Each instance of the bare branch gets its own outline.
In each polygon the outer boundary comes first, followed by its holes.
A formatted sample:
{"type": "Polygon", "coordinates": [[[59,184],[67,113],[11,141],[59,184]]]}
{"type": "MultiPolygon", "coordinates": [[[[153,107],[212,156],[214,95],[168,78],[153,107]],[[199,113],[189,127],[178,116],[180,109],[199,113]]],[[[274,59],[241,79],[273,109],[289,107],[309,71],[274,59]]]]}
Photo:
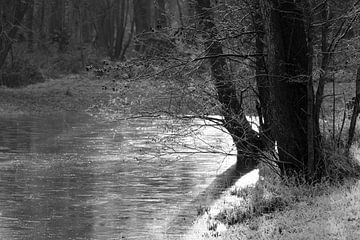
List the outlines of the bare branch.
{"type": "Polygon", "coordinates": [[[193,62],[196,61],[207,59],[217,58],[222,57],[232,57],[243,58],[245,59],[250,57],[265,56],[267,55],[263,53],[255,53],[253,54],[226,54],[212,55],[203,57],[199,57],[192,60],[193,62]]]}

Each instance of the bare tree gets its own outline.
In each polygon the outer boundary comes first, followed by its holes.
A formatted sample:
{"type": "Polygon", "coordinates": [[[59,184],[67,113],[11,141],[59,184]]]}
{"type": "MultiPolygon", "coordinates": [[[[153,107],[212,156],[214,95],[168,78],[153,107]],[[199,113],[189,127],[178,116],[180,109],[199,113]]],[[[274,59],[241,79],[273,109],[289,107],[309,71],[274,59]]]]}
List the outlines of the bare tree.
{"type": "Polygon", "coordinates": [[[242,104],[237,97],[237,94],[233,79],[231,79],[227,61],[224,55],[221,43],[218,39],[218,34],[217,29],[214,23],[214,18],[210,0],[198,0],[196,8],[203,34],[204,44],[204,48],[206,51],[206,56],[209,60],[211,69],[212,76],[217,92],[218,99],[221,105],[221,108],[224,119],[223,126],[228,130],[236,145],[238,153],[238,165],[240,168],[253,167],[257,161],[255,155],[261,145],[260,140],[256,132],[252,129],[250,124],[247,120],[245,114],[242,104]]]}
{"type": "Polygon", "coordinates": [[[135,50],[140,52],[144,52],[146,44],[146,40],[149,36],[149,32],[151,32],[152,21],[151,12],[152,5],[152,1],[144,0],[134,0],[133,4],[134,6],[134,19],[135,23],[136,35],[135,50]]]}
{"type": "Polygon", "coordinates": [[[12,1],[1,1],[0,4],[1,23],[0,26],[0,69],[4,63],[15,39],[19,29],[27,10],[28,10],[32,3],[33,2],[29,0],[23,1],[25,0],[16,0],[12,1]]]}
{"type": "Polygon", "coordinates": [[[35,7],[34,0],[31,0],[29,1],[30,5],[29,9],[27,13],[26,25],[28,46],[28,49],[30,52],[33,51],[34,33],[33,25],[34,19],[34,9],[35,7]]]}
{"type": "Polygon", "coordinates": [[[101,48],[105,50],[111,59],[123,59],[126,51],[131,41],[134,28],[134,21],[131,14],[132,10],[130,0],[103,0],[101,1],[93,1],[90,6],[93,12],[93,15],[95,19],[96,42],[96,46],[101,48]]]}

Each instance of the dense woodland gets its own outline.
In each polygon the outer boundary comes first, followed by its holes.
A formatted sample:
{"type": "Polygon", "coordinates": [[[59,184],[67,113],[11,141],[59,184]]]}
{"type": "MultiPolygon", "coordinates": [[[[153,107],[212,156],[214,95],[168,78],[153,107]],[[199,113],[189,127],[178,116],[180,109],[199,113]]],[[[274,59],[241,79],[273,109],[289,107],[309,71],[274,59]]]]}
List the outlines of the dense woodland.
{"type": "MultiPolygon", "coordinates": [[[[251,1],[211,0],[153,0],[15,0],[1,2],[0,57],[1,83],[10,86],[20,85],[33,77],[43,79],[57,73],[79,73],[87,66],[97,64],[97,72],[101,71],[103,58],[115,62],[128,62],[132,59],[139,59],[142,66],[154,65],[162,72],[168,71],[167,79],[197,79],[196,84],[192,86],[193,94],[204,101],[204,107],[190,110],[191,115],[205,118],[212,113],[219,113],[225,118],[217,122],[226,128],[233,138],[238,151],[239,168],[253,167],[261,159],[268,159],[280,169],[280,174],[305,177],[308,181],[318,180],[332,174],[353,172],[353,166],[346,160],[340,164],[352,166],[338,170],[329,156],[329,149],[336,149],[341,156],[349,155],[349,150],[353,142],[360,97],[360,77],[356,77],[358,65],[359,38],[359,17],[360,2],[355,0],[338,1],[334,0],[257,0],[251,1]],[[347,92],[340,96],[334,93],[337,83],[357,80],[356,92],[347,92]],[[257,114],[260,119],[260,132],[255,132],[246,118],[247,114],[257,114]],[[206,80],[207,73],[212,77],[208,89],[201,88],[206,80]],[[327,84],[333,84],[333,94],[328,96],[325,91],[327,84]],[[330,127],[323,125],[328,119],[333,121],[330,127]],[[278,154],[267,154],[274,151],[276,141],[278,154]],[[351,112],[345,109],[345,101],[351,108],[351,112]],[[335,108],[339,101],[344,104],[335,108]]],[[[177,112],[166,112],[175,116],[177,112]]]]}

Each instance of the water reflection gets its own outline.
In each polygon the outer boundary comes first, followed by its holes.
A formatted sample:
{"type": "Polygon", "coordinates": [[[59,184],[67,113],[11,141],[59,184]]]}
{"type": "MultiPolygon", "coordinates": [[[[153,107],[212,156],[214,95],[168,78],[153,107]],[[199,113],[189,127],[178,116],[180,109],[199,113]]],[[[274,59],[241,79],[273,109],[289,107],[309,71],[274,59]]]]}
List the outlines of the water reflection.
{"type": "MultiPolygon", "coordinates": [[[[85,116],[66,115],[13,118],[0,118],[0,239],[167,239],[166,233],[173,234],[169,229],[176,218],[189,218],[188,213],[181,213],[182,207],[193,202],[202,190],[209,186],[212,180],[236,160],[233,158],[223,162],[223,158],[217,155],[207,153],[191,155],[178,159],[173,155],[165,157],[149,157],[150,150],[156,153],[160,143],[152,140],[164,134],[158,125],[164,125],[166,120],[142,119],[130,121],[107,123],[97,122],[85,116]]],[[[220,131],[208,128],[202,128],[202,134],[197,136],[211,139],[212,144],[224,145],[228,149],[231,145],[229,138],[220,131]]],[[[178,233],[183,231],[180,225],[174,232],[178,233]]],[[[186,151],[183,146],[178,145],[177,150],[186,151]]],[[[195,143],[189,138],[181,141],[195,143]]],[[[194,202],[194,210],[198,206],[194,202]]]]}

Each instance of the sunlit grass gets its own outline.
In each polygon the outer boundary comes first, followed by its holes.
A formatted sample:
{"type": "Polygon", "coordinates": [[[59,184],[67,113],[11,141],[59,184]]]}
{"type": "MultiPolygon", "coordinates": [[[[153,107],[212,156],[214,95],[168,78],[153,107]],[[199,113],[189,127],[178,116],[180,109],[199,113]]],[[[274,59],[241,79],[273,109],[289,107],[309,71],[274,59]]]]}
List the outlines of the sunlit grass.
{"type": "MultiPolygon", "coordinates": [[[[360,182],[354,179],[346,179],[341,182],[332,182],[328,180],[312,185],[304,183],[300,184],[292,179],[282,180],[277,176],[269,171],[266,166],[262,165],[259,172],[261,176],[256,183],[241,187],[233,187],[229,192],[229,196],[237,198],[230,204],[225,205],[212,217],[226,226],[227,230],[222,232],[210,231],[206,234],[202,234],[203,239],[300,239],[360,239],[360,182]]],[[[356,150],[354,154],[360,154],[356,150]]]]}
{"type": "MultiPolygon", "coordinates": [[[[360,183],[348,182],[343,186],[338,186],[320,185],[324,192],[318,196],[307,195],[305,191],[301,199],[297,202],[293,202],[290,208],[283,211],[277,211],[250,219],[244,224],[232,227],[222,239],[360,239],[360,218],[359,214],[360,206],[359,202],[360,198],[360,183]]],[[[294,195],[289,192],[289,197],[294,195]]]]}

